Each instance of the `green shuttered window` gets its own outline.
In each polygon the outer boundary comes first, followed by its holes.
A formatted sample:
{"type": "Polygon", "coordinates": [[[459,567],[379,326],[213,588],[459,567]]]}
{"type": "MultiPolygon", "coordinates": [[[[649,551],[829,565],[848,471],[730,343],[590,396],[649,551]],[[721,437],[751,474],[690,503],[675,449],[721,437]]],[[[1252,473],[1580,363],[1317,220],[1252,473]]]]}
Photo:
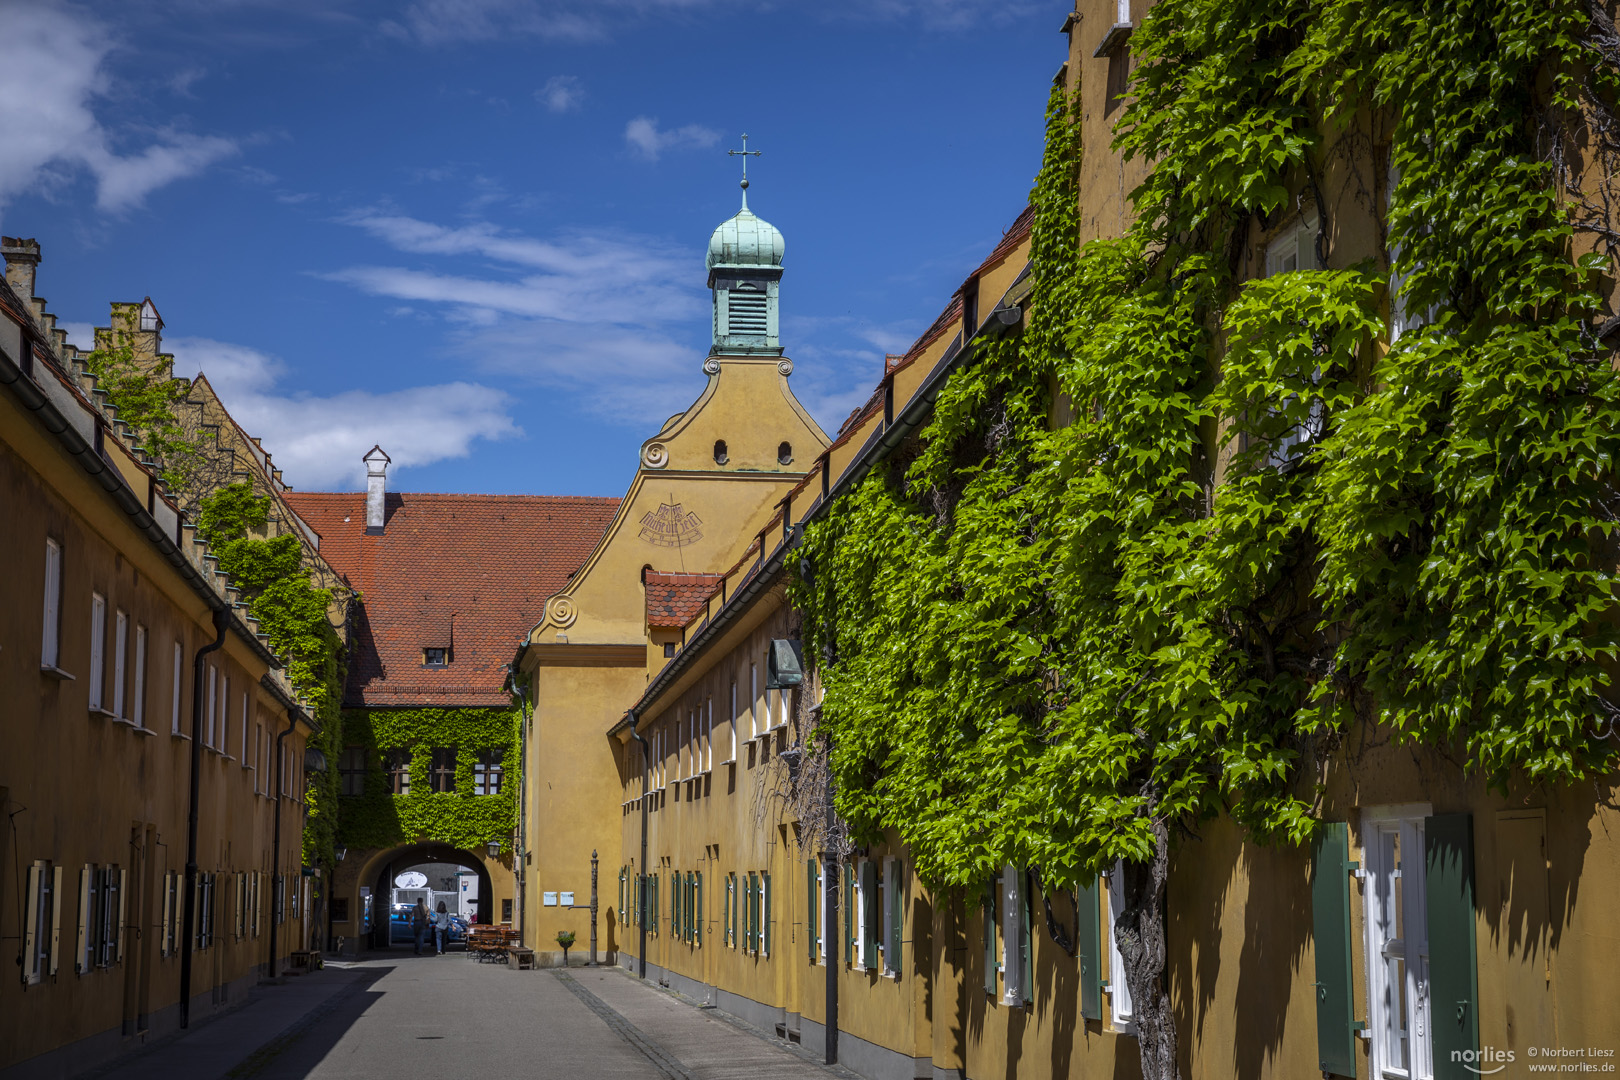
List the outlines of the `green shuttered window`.
{"type": "Polygon", "coordinates": [[[1468,813],[1432,815],[1424,823],[1424,865],[1429,954],[1430,996],[1432,1015],[1434,1077],[1438,1080],[1478,1076],[1478,1071],[1466,1067],[1465,1062],[1476,1061],[1480,1040],[1479,1027],[1472,819],[1468,813]]]}
{"type": "Polygon", "coordinates": [[[1099,911],[1099,893],[1097,880],[1093,878],[1086,886],[1076,890],[1078,959],[1080,978],[1080,1012],[1084,1020],[1100,1020],[1102,1016],[1101,1005],[1101,965],[1100,960],[1102,944],[1099,911]]]}
{"type": "Polygon", "coordinates": [[[1315,953],[1315,996],[1319,1066],[1323,1072],[1352,1077],[1356,1075],[1355,1025],[1353,996],[1347,823],[1341,822],[1323,823],[1314,842],[1311,890],[1315,953]]]}

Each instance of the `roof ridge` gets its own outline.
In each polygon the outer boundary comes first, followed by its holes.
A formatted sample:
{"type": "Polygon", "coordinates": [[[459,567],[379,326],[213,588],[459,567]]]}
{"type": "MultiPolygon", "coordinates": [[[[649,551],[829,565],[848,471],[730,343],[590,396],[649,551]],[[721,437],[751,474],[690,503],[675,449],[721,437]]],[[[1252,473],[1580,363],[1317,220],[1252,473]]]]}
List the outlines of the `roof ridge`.
{"type": "MultiPolygon", "coordinates": [[[[389,495],[409,496],[414,499],[451,499],[519,500],[552,501],[615,502],[623,501],[621,496],[559,495],[520,493],[511,494],[388,491],[389,495]]],[[[299,498],[364,499],[367,493],[363,491],[329,492],[291,489],[288,494],[299,498]]]]}

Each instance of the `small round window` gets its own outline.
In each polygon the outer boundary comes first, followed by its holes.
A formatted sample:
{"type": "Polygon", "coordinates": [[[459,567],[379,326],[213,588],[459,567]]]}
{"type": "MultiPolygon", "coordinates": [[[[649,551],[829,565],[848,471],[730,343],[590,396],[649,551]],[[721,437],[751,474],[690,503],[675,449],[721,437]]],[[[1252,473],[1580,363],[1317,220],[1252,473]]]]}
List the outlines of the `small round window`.
{"type": "Polygon", "coordinates": [[[713,456],[716,463],[722,465],[726,464],[729,461],[727,443],[723,440],[717,440],[714,445],[713,456]]]}
{"type": "Polygon", "coordinates": [[[778,460],[780,464],[785,465],[791,464],[793,457],[792,448],[789,442],[783,441],[778,448],[778,460]]]}

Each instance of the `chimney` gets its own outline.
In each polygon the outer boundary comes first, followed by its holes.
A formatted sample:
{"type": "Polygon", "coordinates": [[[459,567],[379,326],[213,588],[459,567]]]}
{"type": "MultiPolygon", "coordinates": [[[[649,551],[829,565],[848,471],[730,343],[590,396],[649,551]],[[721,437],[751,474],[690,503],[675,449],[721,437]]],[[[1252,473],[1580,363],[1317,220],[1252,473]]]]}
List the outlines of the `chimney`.
{"type": "Polygon", "coordinates": [[[41,260],[40,246],[35,238],[0,237],[0,254],[4,257],[6,278],[13,289],[26,304],[35,297],[35,286],[36,268],[41,260]]]}
{"type": "Polygon", "coordinates": [[[386,469],[391,460],[379,445],[375,445],[363,458],[367,468],[366,535],[380,535],[384,532],[385,517],[386,469]]]}

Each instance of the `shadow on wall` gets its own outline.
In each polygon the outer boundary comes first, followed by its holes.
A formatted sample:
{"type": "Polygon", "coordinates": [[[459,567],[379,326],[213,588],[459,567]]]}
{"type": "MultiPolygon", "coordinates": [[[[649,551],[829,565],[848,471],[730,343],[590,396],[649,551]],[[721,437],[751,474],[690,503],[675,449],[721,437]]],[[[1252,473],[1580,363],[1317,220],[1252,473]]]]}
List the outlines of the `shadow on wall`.
{"type": "Polygon", "coordinates": [[[1195,1053],[1205,1062],[1221,1048],[1210,1039],[1232,1039],[1231,1076],[1244,1077],[1265,1076],[1282,1044],[1292,992],[1312,934],[1309,849],[1283,845],[1263,846],[1244,841],[1238,827],[1225,817],[1207,822],[1201,837],[1182,841],[1171,857],[1167,927],[1173,1006],[1178,1027],[1180,1068],[1188,1073],[1195,1053]],[[1220,991],[1224,929],[1240,917],[1243,925],[1236,958],[1236,988],[1220,991]],[[1212,1013],[1221,1004],[1230,1010],[1212,1013]]]}

